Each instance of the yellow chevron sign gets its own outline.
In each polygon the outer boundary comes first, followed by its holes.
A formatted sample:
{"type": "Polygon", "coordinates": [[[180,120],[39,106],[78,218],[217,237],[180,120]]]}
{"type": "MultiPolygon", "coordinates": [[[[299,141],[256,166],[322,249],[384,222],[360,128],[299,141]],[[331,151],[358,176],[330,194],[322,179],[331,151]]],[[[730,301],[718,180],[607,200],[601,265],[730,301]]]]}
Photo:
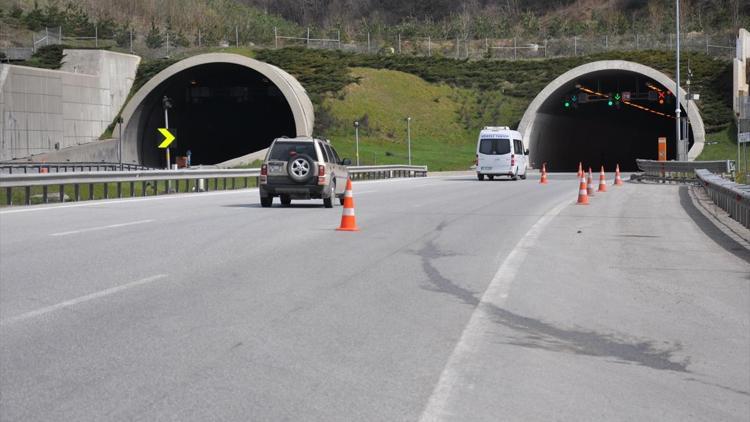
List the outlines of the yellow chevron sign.
{"type": "Polygon", "coordinates": [[[166,128],[158,128],[158,131],[164,136],[164,140],[158,145],[158,148],[163,149],[168,148],[171,143],[175,140],[175,136],[166,128]]]}

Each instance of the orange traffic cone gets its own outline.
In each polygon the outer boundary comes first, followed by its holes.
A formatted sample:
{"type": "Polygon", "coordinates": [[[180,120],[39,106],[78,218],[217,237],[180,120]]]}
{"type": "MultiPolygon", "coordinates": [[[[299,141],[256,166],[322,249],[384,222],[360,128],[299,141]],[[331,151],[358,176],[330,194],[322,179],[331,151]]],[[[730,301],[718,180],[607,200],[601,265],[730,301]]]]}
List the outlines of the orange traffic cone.
{"type": "Polygon", "coordinates": [[[579,179],[580,182],[579,187],[579,193],[577,203],[579,205],[588,205],[589,203],[586,184],[586,180],[584,176],[579,179]]]}
{"type": "Polygon", "coordinates": [[[607,191],[605,175],[604,170],[604,166],[601,167],[599,186],[598,188],[598,192],[605,192],[607,191]]]}
{"type": "Polygon", "coordinates": [[[593,180],[592,171],[590,167],[589,167],[587,183],[587,195],[589,196],[593,196],[594,194],[593,180]]]}
{"type": "Polygon", "coordinates": [[[352,192],[352,184],[351,179],[347,179],[346,191],[345,191],[342,217],[340,227],[335,230],[340,231],[359,231],[356,222],[353,197],[352,192]]]}
{"type": "Polygon", "coordinates": [[[585,176],[585,174],[582,167],[582,163],[580,161],[579,163],[578,171],[577,175],[579,179],[580,178],[585,176]]]}
{"type": "Polygon", "coordinates": [[[541,172],[541,178],[539,183],[542,184],[546,184],[548,183],[547,176],[546,167],[546,163],[543,163],[542,169],[541,172]]]}
{"type": "Polygon", "coordinates": [[[619,164],[616,165],[616,169],[614,185],[617,186],[623,185],[623,181],[622,181],[620,173],[619,164]]]}

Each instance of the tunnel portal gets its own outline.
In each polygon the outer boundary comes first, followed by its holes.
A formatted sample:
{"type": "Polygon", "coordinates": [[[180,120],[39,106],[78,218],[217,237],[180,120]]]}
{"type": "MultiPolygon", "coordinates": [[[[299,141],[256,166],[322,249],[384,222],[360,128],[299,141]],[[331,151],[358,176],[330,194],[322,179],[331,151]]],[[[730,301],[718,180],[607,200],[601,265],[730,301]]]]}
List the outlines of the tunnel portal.
{"type": "Polygon", "coordinates": [[[126,162],[137,162],[145,166],[161,168],[166,167],[166,154],[156,146],[164,139],[157,129],[165,127],[168,118],[169,128],[177,138],[171,149],[171,164],[175,163],[175,156],[191,155],[191,165],[217,164],[267,148],[276,137],[311,136],[313,122],[312,105],[305,91],[295,79],[279,68],[239,55],[218,53],[195,56],[172,65],[155,76],[136,93],[123,112],[124,120],[124,153],[126,162]]]}
{"type": "Polygon", "coordinates": [[[167,95],[172,106],[168,111],[169,124],[178,138],[177,146],[171,151],[176,155],[185,155],[190,149],[193,164],[215,164],[268,147],[274,138],[284,136],[293,137],[296,132],[293,118],[289,105],[279,89],[260,73],[234,64],[212,63],[192,68],[175,75],[150,94],[146,102],[139,147],[143,164],[161,167],[165,165],[165,156],[154,147],[162,140],[156,129],[165,125],[163,98],[167,95]]]}
{"type": "MultiPolygon", "coordinates": [[[[658,79],[640,72],[609,66],[598,66],[596,71],[579,72],[573,77],[559,78],[542,92],[528,110],[519,128],[523,133],[533,167],[539,168],[545,162],[549,171],[576,171],[580,162],[597,170],[602,164],[610,171],[618,164],[623,171],[637,171],[636,158],[658,159],[658,138],[665,137],[667,141],[667,159],[676,160],[676,100],[664,77],[658,79]]],[[[695,146],[697,133],[702,149],[704,133],[697,109],[690,110],[692,124],[687,132],[692,158],[700,152],[695,146]]],[[[684,117],[686,111],[683,103],[681,110],[684,117]]]]}

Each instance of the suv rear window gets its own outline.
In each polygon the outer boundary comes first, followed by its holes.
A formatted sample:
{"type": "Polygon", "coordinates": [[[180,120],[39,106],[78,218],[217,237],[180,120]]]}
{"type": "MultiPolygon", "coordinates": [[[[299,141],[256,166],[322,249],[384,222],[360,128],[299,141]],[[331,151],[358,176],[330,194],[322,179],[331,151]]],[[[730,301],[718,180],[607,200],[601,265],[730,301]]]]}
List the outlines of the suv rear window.
{"type": "Polygon", "coordinates": [[[482,139],[480,143],[479,153],[487,155],[502,155],[510,153],[510,143],[509,139],[482,139]]]}
{"type": "Polygon", "coordinates": [[[317,160],[317,156],[313,142],[277,142],[274,146],[269,156],[269,160],[277,160],[286,161],[296,155],[304,154],[310,156],[313,160],[317,160]]]}

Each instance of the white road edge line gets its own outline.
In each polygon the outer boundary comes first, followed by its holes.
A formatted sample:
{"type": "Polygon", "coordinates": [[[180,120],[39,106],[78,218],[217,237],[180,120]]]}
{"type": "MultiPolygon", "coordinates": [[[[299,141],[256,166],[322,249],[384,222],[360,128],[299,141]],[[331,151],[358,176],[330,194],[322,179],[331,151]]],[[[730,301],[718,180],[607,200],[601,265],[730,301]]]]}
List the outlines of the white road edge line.
{"type": "Polygon", "coordinates": [[[112,288],[107,289],[66,301],[47,307],[25,313],[0,321],[0,326],[6,326],[18,322],[53,312],[61,309],[71,307],[89,301],[107,296],[135,287],[156,281],[168,276],[165,274],[159,274],[112,288]]]}
{"type": "Polygon", "coordinates": [[[545,227],[565,208],[572,203],[568,199],[553,208],[542,216],[517,243],[498,269],[473,312],[445,366],[435,387],[419,419],[422,422],[440,421],[452,416],[448,411],[448,405],[455,387],[463,385],[466,380],[462,380],[461,367],[469,363],[469,356],[479,345],[483,338],[483,334],[488,330],[484,328],[493,323],[485,305],[490,304],[497,307],[502,307],[509,294],[511,285],[529,252],[534,246],[545,227]]]}
{"type": "MultiPolygon", "coordinates": [[[[138,202],[183,199],[197,199],[211,196],[244,194],[257,191],[257,188],[238,189],[229,191],[217,191],[197,193],[186,193],[148,197],[113,199],[105,200],[83,201],[70,204],[56,205],[51,206],[47,205],[38,205],[21,208],[5,210],[0,210],[0,215],[21,213],[54,210],[69,208],[88,207],[104,205],[109,205],[126,204],[138,202]]],[[[360,181],[356,181],[354,185],[385,183],[391,183],[403,181],[412,181],[427,180],[432,181],[430,176],[426,178],[406,178],[360,181]]],[[[457,176],[449,176],[452,178],[457,176]]]]}
{"type": "Polygon", "coordinates": [[[107,226],[95,227],[77,230],[55,233],[50,234],[50,236],[63,236],[88,232],[97,231],[116,228],[125,227],[129,226],[153,222],[156,220],[150,219],[142,220],[124,223],[108,225],[107,226]]]}

